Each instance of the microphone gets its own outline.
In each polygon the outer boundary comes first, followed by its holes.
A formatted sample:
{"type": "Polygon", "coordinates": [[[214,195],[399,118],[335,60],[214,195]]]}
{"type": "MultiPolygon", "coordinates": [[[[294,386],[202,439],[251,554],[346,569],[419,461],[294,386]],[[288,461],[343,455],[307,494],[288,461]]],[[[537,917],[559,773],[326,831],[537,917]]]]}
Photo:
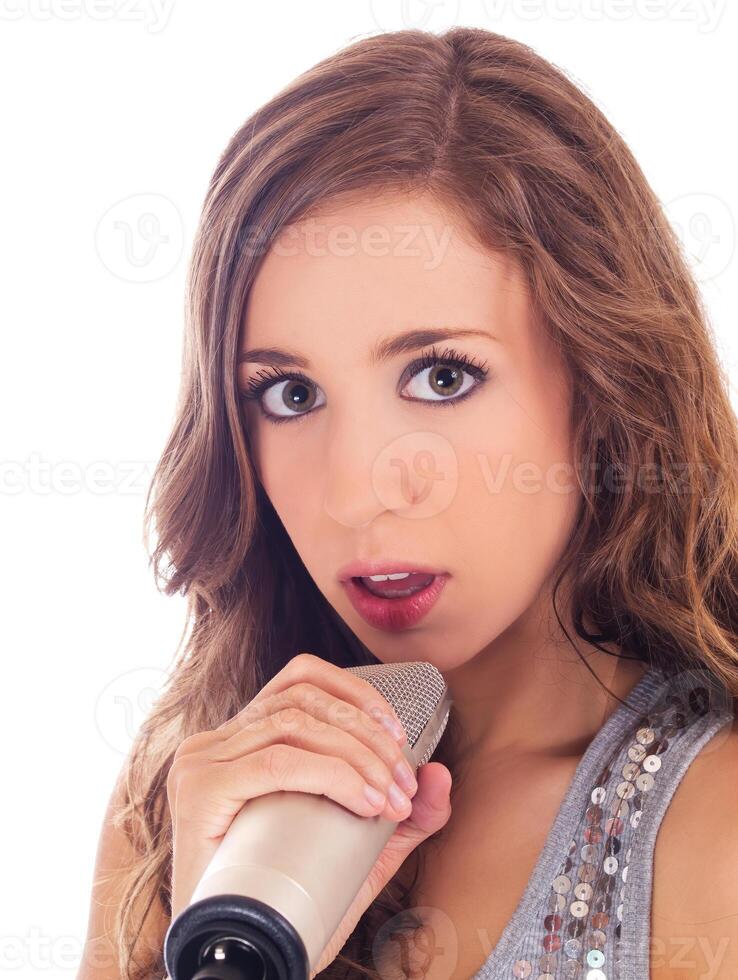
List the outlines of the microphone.
{"type": "MultiPolygon", "coordinates": [[[[361,816],[323,795],[279,790],[248,800],[233,820],[192,894],[189,905],[172,921],[165,936],[164,959],[170,980],[309,980],[323,952],[398,824],[380,815],[361,816]]],[[[408,735],[402,750],[414,771],[430,759],[446,727],[452,700],[442,674],[428,662],[404,662],[343,667],[367,681],[390,703],[408,735]]]]}

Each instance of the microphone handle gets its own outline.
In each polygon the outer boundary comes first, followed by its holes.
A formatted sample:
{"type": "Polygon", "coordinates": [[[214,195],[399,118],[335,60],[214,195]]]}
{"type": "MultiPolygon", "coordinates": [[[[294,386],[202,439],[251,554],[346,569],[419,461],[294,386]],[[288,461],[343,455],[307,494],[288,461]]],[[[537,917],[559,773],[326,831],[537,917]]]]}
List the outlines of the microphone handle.
{"type": "MultiPolygon", "coordinates": [[[[247,800],[231,823],[194,890],[187,907],[170,923],[163,948],[170,980],[309,980],[324,951],[398,824],[379,815],[361,816],[327,796],[295,791],[275,791],[247,800]]],[[[444,729],[452,701],[446,688],[418,732],[416,717],[408,713],[410,736],[400,748],[414,772],[429,759],[444,729]]]]}
{"type": "MultiPolygon", "coordinates": [[[[248,800],[233,820],[191,897],[190,904],[213,896],[242,895],[263,903],[286,919],[302,939],[310,971],[314,970],[324,950],[397,826],[397,822],[379,815],[362,816],[323,795],[289,791],[277,791],[248,800]]],[[[412,754],[406,742],[403,751],[410,764],[415,765],[412,754]]]]}

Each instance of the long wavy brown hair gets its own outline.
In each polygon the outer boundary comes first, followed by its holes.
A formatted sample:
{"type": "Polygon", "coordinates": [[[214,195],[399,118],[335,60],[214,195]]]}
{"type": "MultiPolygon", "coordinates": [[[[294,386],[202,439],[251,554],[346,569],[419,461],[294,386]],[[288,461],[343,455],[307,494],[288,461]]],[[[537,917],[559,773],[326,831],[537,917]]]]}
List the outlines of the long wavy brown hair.
{"type": "MultiPolygon", "coordinates": [[[[142,923],[152,909],[170,918],[172,831],[165,782],[177,745],[192,733],[216,727],[236,713],[298,652],[308,650],[340,666],[378,662],[327,603],[303,565],[256,476],[236,387],[237,343],[246,301],[265,251],[283,227],[339,195],[427,191],[474,230],[481,244],[511,254],[525,272],[539,321],[559,348],[574,382],[572,430],[582,508],[558,570],[572,582],[571,609],[577,637],[592,645],[617,644],[618,654],[665,667],[705,666],[737,695],[738,425],[705,310],[679,241],[630,150],[600,110],[564,73],[521,42],[481,29],[455,27],[439,35],[409,29],[361,39],[309,69],[246,120],[225,148],[207,189],[188,272],[181,390],[173,426],[145,499],[146,542],[154,525],[158,541],[149,556],[161,591],[186,595],[189,613],[163,692],[138,732],[124,770],[125,800],[117,815],[137,854],[115,919],[120,973],[127,980],[165,976],[163,956],[143,963],[135,949],[142,923]],[[646,466],[659,483],[636,479],[646,466]]],[[[410,892],[397,875],[365,912],[337,959],[320,976],[379,978],[369,952],[380,925],[405,909],[410,892]]],[[[452,738],[444,736],[436,756],[453,768],[452,738]]],[[[403,865],[422,856],[422,844],[403,865]]]]}

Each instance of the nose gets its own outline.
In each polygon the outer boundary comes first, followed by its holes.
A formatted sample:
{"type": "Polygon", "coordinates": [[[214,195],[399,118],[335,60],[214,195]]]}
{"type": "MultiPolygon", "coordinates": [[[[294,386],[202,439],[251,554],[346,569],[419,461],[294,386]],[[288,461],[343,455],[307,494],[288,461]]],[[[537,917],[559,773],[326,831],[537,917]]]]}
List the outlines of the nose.
{"type": "Polygon", "coordinates": [[[398,448],[402,434],[376,408],[368,410],[366,406],[361,410],[333,419],[327,442],[325,457],[322,461],[324,482],[324,511],[336,522],[346,527],[364,528],[386,509],[403,516],[412,509],[416,495],[413,479],[408,479],[408,474],[412,474],[411,460],[405,459],[406,453],[398,448]]]}

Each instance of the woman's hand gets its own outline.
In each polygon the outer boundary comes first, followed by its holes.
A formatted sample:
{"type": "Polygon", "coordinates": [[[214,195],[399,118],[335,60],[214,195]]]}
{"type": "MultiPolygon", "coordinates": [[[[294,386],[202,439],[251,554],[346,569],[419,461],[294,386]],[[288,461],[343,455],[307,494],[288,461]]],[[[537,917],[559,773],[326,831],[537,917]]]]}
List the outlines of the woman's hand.
{"type": "Polygon", "coordinates": [[[241,711],[218,728],[187,737],[178,748],[168,775],[167,792],[173,827],[172,894],[172,919],[190,903],[191,895],[235,816],[249,799],[279,790],[323,794],[362,816],[381,815],[399,823],[326,948],[312,976],[322,971],[334,960],[363,913],[417,845],[444,826],[450,815],[451,774],[443,764],[430,762],[418,771],[418,782],[411,772],[404,797],[389,792],[393,783],[403,788],[397,772],[408,766],[400,747],[406,737],[391,706],[368,681],[310,654],[301,653],[290,661],[241,711]],[[381,793],[381,802],[373,803],[365,793],[367,787],[381,793]],[[397,725],[399,737],[381,722],[382,717],[397,725]]]}

